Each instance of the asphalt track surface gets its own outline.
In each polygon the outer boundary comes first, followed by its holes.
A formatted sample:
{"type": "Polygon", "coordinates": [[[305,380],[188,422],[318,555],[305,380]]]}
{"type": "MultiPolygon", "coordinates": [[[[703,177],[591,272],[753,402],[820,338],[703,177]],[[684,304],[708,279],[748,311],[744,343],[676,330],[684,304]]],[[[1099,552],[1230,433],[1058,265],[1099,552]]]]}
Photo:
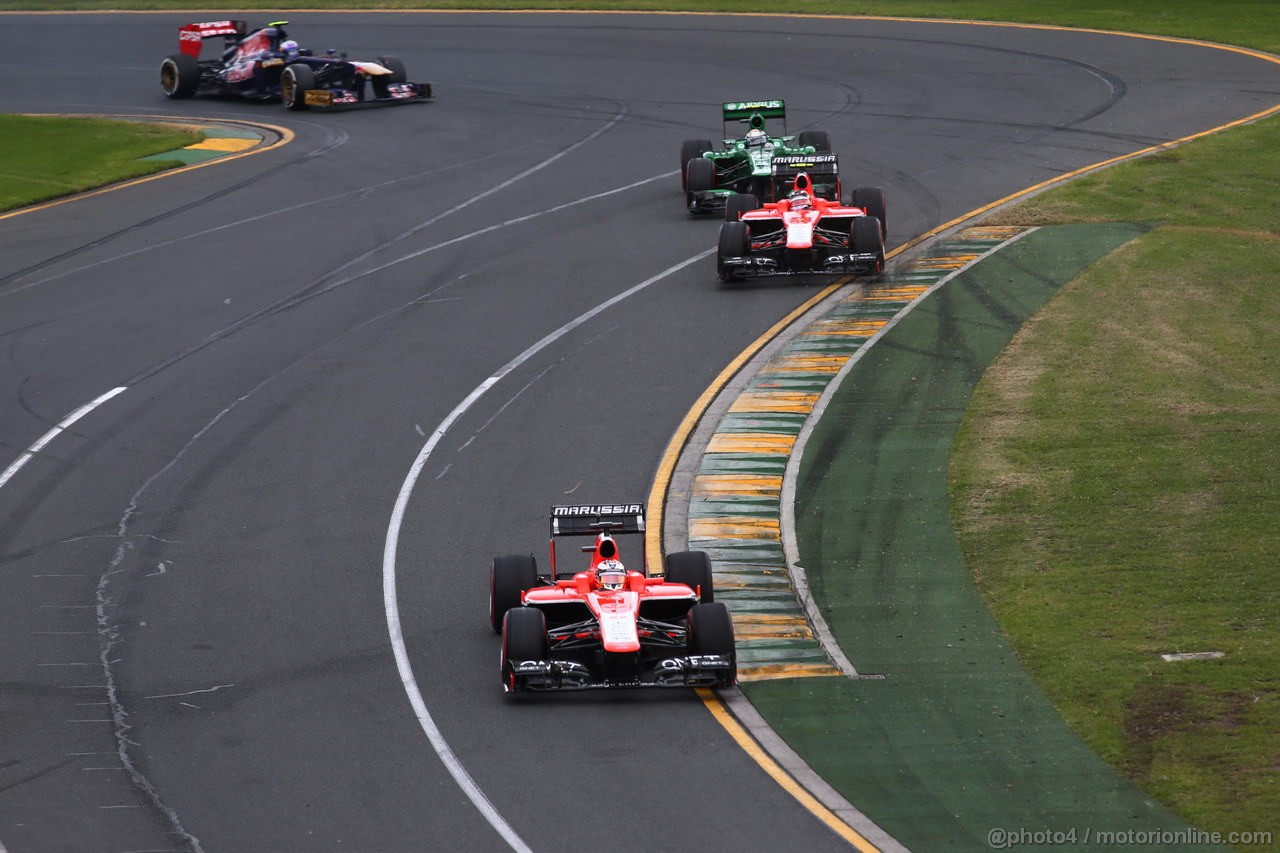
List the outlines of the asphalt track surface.
{"type": "Polygon", "coordinates": [[[0,221],[0,445],[8,461],[38,451],[0,487],[1,844],[7,851],[240,850],[837,850],[848,846],[750,761],[691,691],[588,693],[513,705],[497,686],[498,641],[487,625],[487,564],[494,553],[545,552],[546,508],[552,503],[645,499],[665,444],[707,385],[738,353],[826,282],[778,281],[724,289],[708,256],[718,225],[684,215],[675,170],[680,139],[718,135],[718,104],[727,98],[785,97],[791,130],[829,130],[849,184],[887,188],[892,246],[1010,193],[1092,163],[1213,127],[1272,106],[1279,85],[1276,67],[1236,52],[1113,35],[917,22],[651,15],[291,14],[303,46],[401,56],[412,78],[436,84],[436,103],[362,112],[288,114],[276,106],[214,100],[167,103],[157,89],[157,63],[175,48],[182,14],[0,16],[0,111],[197,116],[278,124],[296,136],[277,149],[0,221]],[[394,581],[386,590],[388,532],[395,530],[394,581]],[[55,426],[95,399],[102,402],[60,431],[55,426]]]}

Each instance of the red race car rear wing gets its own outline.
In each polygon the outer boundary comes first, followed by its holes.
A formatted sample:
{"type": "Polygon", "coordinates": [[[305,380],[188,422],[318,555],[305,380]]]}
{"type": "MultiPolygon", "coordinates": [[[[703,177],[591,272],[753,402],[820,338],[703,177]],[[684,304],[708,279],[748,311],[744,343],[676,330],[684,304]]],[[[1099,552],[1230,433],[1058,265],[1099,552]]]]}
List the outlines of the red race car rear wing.
{"type": "Polygon", "coordinates": [[[202,44],[205,39],[222,36],[226,38],[228,47],[247,35],[247,23],[242,20],[224,20],[219,21],[191,23],[180,27],[179,32],[180,51],[184,54],[199,58],[202,44]]]}

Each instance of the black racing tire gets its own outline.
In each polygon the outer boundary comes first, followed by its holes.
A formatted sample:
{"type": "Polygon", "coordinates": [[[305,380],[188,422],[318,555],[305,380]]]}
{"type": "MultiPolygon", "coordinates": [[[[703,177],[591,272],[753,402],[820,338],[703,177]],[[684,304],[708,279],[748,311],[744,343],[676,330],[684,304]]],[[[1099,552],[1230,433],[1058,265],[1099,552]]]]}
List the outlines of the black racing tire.
{"type": "Polygon", "coordinates": [[[883,188],[875,187],[873,188],[860,188],[854,189],[851,198],[851,205],[865,210],[868,215],[877,218],[881,225],[881,239],[887,238],[887,215],[885,194],[883,188]]]}
{"type": "Polygon", "coordinates": [[[749,226],[744,221],[722,223],[719,235],[717,258],[717,272],[720,279],[726,282],[742,280],[742,276],[733,273],[724,266],[723,259],[730,257],[741,257],[749,254],[750,244],[750,237],[749,226]]]}
{"type": "Polygon", "coordinates": [[[827,154],[832,153],[832,149],[828,132],[819,130],[802,131],[798,136],[797,142],[801,147],[806,146],[813,146],[817,154],[827,154]]]}
{"type": "Polygon", "coordinates": [[[667,555],[665,563],[665,578],[667,582],[685,584],[696,591],[701,590],[699,601],[703,603],[714,602],[714,591],[712,565],[708,554],[703,551],[683,551],[667,555]]]}
{"type": "Polygon", "coordinates": [[[541,610],[531,607],[517,607],[507,612],[502,622],[502,648],[500,660],[500,678],[509,693],[521,693],[521,686],[509,669],[509,661],[547,660],[549,656],[545,616],[541,610]]]}
{"type": "Polygon", "coordinates": [[[680,168],[682,184],[682,189],[687,190],[686,166],[690,160],[701,158],[704,153],[713,149],[712,141],[705,139],[687,139],[682,142],[680,153],[680,168]]]}
{"type": "Polygon", "coordinates": [[[282,100],[286,109],[292,111],[299,111],[309,109],[306,100],[306,92],[316,88],[314,70],[307,64],[300,62],[296,62],[286,66],[281,77],[281,92],[282,100]]]}
{"type": "Polygon", "coordinates": [[[408,82],[407,73],[403,62],[399,57],[392,55],[385,55],[377,58],[378,63],[389,70],[392,74],[383,77],[387,83],[397,84],[408,82]]]}
{"type": "Polygon", "coordinates": [[[729,612],[723,603],[700,603],[691,608],[687,617],[687,641],[689,655],[724,655],[734,663],[734,668],[720,674],[716,685],[720,687],[732,687],[736,682],[736,656],[734,630],[729,612]]]}
{"type": "Polygon", "coordinates": [[[873,253],[877,255],[877,272],[883,271],[885,254],[883,238],[883,228],[877,219],[871,215],[854,218],[850,227],[850,251],[858,254],[873,253]]]}
{"type": "Polygon", "coordinates": [[[521,606],[523,593],[537,585],[538,581],[536,561],[532,555],[510,555],[496,557],[492,560],[490,575],[490,610],[491,624],[495,632],[501,632],[505,614],[510,610],[521,606]]]}
{"type": "Polygon", "coordinates": [[[713,162],[704,158],[692,158],[686,165],[686,188],[689,193],[710,190],[715,188],[715,167],[713,162]]]}
{"type": "Polygon", "coordinates": [[[727,198],[724,217],[726,222],[735,222],[739,220],[742,213],[761,208],[761,203],[756,195],[748,193],[733,194],[727,198]]]}
{"type": "Polygon", "coordinates": [[[404,64],[398,57],[389,55],[377,57],[377,62],[387,68],[391,73],[387,75],[379,75],[370,77],[370,83],[375,98],[385,98],[389,96],[388,88],[389,84],[397,84],[407,82],[407,75],[404,64]]]}
{"type": "Polygon", "coordinates": [[[184,99],[192,97],[198,90],[201,74],[198,60],[186,54],[175,54],[166,57],[161,63],[160,74],[162,91],[169,99],[184,99]]]}

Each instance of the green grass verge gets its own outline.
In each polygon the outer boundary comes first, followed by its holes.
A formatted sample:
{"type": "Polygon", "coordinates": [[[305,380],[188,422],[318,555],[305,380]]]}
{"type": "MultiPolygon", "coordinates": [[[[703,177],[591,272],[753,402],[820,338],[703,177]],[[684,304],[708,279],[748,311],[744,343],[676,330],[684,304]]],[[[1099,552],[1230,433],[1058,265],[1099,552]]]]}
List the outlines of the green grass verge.
{"type": "Polygon", "coordinates": [[[997,215],[997,222],[1035,224],[1080,221],[1148,221],[1161,225],[1085,272],[1025,327],[981,380],[962,426],[952,457],[952,509],[967,562],[1022,661],[1071,725],[1107,760],[1198,827],[1219,831],[1267,831],[1280,843],[1280,778],[1280,595],[1280,322],[1275,283],[1280,266],[1280,207],[1267,189],[1275,179],[1280,120],[1272,119],[1092,175],[997,215]],[[1160,653],[1223,651],[1219,660],[1166,663],[1160,653]]]}
{"type": "MultiPolygon", "coordinates": [[[[1045,224],[1070,221],[1148,221],[1161,226],[1087,272],[1026,327],[982,381],[962,428],[952,465],[956,524],[981,588],[1028,668],[1072,724],[1103,756],[1196,825],[1223,831],[1271,831],[1278,842],[1280,679],[1278,600],[1280,448],[1280,314],[1272,291],[1280,266],[1280,157],[1280,120],[1271,120],[1083,178],[1000,214],[998,220],[1045,224]],[[1164,663],[1160,651],[1225,651],[1218,661],[1164,663]]],[[[1128,0],[854,0],[598,0],[575,2],[444,0],[430,9],[587,9],[872,15],[1013,21],[1148,33],[1234,44],[1280,54],[1280,20],[1273,0],[1128,0]]],[[[184,0],[49,2],[0,1],[0,10],[190,9],[184,0]]],[[[424,4],[391,0],[283,0],[271,9],[425,9],[424,4]]],[[[12,131],[0,121],[7,170],[36,175],[13,158],[12,131]]],[[[245,3],[204,0],[202,10],[242,10],[245,3]]]]}
{"type": "MultiPolygon", "coordinates": [[[[563,0],[440,0],[431,4],[409,0],[277,0],[264,8],[272,11],[365,9],[402,10],[425,9],[454,10],[495,9],[685,11],[922,17],[1023,22],[1159,34],[1245,45],[1273,52],[1280,51],[1275,0],[1138,0],[978,0],[563,0]]],[[[0,0],[0,11],[97,10],[171,10],[234,11],[250,18],[256,17],[242,0],[202,0],[197,5],[183,0],[69,0],[46,2],[35,0],[0,0]]]]}
{"type": "Polygon", "coordinates": [[[0,149],[5,152],[0,167],[0,210],[9,210],[167,169],[182,163],[138,159],[184,147],[200,140],[200,133],[174,126],[87,118],[0,115],[0,149]]]}

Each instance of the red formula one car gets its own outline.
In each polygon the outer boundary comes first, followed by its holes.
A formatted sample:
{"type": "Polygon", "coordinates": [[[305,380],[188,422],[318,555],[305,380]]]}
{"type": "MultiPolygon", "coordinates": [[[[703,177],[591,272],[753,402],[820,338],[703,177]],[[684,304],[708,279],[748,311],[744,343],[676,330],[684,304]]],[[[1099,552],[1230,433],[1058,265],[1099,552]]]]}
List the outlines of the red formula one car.
{"type": "Polygon", "coordinates": [[[551,575],[540,576],[532,555],[495,557],[490,571],[490,613],[492,628],[502,634],[501,682],[506,693],[626,687],[731,686],[736,683],[736,659],[732,622],[725,604],[715,602],[710,561],[705,552],[681,552],[667,555],[664,577],[624,568],[615,535],[644,533],[643,508],[638,504],[552,506],[550,521],[551,575]],[[581,549],[592,554],[587,569],[563,574],[557,570],[555,544],[559,537],[594,536],[594,544],[581,549]]]}
{"type": "Polygon", "coordinates": [[[848,206],[816,195],[808,175],[803,172],[794,178],[794,192],[777,202],[761,204],[754,195],[730,196],[725,211],[725,222],[720,229],[716,268],[721,281],[732,281],[761,276],[814,274],[859,275],[876,274],[884,270],[885,204],[884,191],[878,188],[855,189],[848,206]]]}

